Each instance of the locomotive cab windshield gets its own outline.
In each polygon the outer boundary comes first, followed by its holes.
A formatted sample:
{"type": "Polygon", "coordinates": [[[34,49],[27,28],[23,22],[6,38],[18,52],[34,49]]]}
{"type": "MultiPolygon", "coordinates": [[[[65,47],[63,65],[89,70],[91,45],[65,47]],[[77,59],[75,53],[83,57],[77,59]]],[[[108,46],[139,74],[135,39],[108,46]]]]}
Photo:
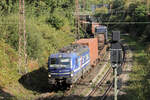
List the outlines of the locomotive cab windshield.
{"type": "Polygon", "coordinates": [[[70,67],[70,62],[71,62],[70,58],[64,58],[60,57],[62,58],[50,58],[50,67],[70,67]]]}

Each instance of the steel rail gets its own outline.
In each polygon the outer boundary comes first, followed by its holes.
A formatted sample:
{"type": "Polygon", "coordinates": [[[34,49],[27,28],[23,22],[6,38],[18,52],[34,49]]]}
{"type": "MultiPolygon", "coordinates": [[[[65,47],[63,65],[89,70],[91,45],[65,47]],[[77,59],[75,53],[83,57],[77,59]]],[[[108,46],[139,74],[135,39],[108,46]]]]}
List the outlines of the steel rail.
{"type": "Polygon", "coordinates": [[[102,86],[103,83],[109,75],[111,73],[112,69],[111,66],[107,71],[106,73],[100,81],[96,86],[89,94],[87,100],[90,100],[92,95],[94,95],[97,90],[100,86],[102,86]]]}
{"type": "Polygon", "coordinates": [[[113,87],[113,83],[112,82],[106,90],[101,99],[101,100],[105,100],[106,98],[106,97],[113,87]]]}
{"type": "MultiPolygon", "coordinates": [[[[110,92],[113,87],[113,83],[112,82],[106,90],[101,99],[101,100],[105,100],[107,97],[107,96],[110,92]]],[[[127,63],[124,62],[122,66],[123,69],[125,69],[125,64],[127,63]]],[[[125,56],[125,60],[126,60],[126,54],[125,56]]]]}

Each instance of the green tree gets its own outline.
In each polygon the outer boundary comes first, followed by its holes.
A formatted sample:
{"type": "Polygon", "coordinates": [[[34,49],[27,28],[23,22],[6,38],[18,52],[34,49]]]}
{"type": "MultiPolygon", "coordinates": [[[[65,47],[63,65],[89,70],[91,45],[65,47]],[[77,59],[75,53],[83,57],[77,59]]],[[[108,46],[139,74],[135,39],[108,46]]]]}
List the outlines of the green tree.
{"type": "Polygon", "coordinates": [[[56,14],[54,14],[50,16],[47,20],[47,22],[51,24],[51,25],[57,29],[60,29],[64,24],[64,18],[61,18],[63,17],[56,14]]]}
{"type": "Polygon", "coordinates": [[[15,12],[17,10],[17,6],[16,8],[17,5],[16,6],[17,1],[18,0],[1,0],[0,3],[0,16],[8,14],[12,12],[15,12]]]}

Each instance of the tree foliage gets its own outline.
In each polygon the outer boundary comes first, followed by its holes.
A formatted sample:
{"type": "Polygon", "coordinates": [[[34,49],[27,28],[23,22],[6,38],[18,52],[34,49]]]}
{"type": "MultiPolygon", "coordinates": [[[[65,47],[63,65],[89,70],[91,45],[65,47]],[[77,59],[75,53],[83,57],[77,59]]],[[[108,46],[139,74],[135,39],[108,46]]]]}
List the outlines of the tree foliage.
{"type": "MultiPolygon", "coordinates": [[[[46,60],[50,54],[56,52],[57,50],[65,45],[67,45],[73,41],[74,39],[73,35],[72,31],[74,28],[73,24],[74,22],[72,13],[74,9],[74,0],[25,0],[26,29],[27,37],[27,52],[29,56],[29,58],[38,59],[39,63],[42,64],[46,63],[46,60]]],[[[10,44],[17,52],[18,50],[18,34],[19,26],[18,28],[19,18],[18,14],[19,6],[19,1],[17,0],[4,0],[0,1],[0,15],[3,17],[0,17],[1,24],[0,25],[0,29],[1,33],[0,35],[0,39],[4,39],[6,43],[10,44]]]]}
{"type": "MultiPolygon", "coordinates": [[[[118,23],[111,24],[109,25],[109,29],[115,30],[113,29],[118,29],[122,31],[121,33],[129,33],[130,35],[130,39],[132,36],[132,42],[134,39],[134,43],[130,42],[132,47],[135,48],[134,62],[137,62],[133,64],[131,80],[130,82],[129,80],[129,86],[127,90],[127,94],[126,96],[127,98],[122,99],[125,100],[129,100],[127,99],[136,100],[148,100],[150,96],[149,92],[150,90],[150,82],[148,79],[150,70],[149,69],[149,57],[148,55],[147,57],[145,52],[147,47],[149,49],[146,44],[148,44],[149,46],[150,40],[150,25],[146,22],[150,22],[150,17],[147,11],[144,0],[143,2],[139,1],[130,3],[129,6],[126,6],[125,3],[122,3],[122,0],[115,0],[113,4],[113,8],[114,12],[110,14],[105,15],[106,19],[109,19],[108,23],[109,22],[116,22],[118,23]],[[142,44],[139,43],[142,42],[142,44]],[[129,8],[124,8],[127,7],[129,8]]],[[[148,53],[149,55],[149,50],[148,53]]]]}

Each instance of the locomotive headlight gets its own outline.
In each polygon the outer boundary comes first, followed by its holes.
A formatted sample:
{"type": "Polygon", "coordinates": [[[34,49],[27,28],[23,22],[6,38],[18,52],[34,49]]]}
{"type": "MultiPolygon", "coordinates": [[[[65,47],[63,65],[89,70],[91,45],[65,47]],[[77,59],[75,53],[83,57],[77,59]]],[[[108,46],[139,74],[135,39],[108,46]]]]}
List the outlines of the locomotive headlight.
{"type": "Polygon", "coordinates": [[[73,71],[71,71],[71,77],[73,77],[73,71]]]}
{"type": "Polygon", "coordinates": [[[51,75],[51,74],[49,74],[48,76],[50,79],[51,75]]]}

